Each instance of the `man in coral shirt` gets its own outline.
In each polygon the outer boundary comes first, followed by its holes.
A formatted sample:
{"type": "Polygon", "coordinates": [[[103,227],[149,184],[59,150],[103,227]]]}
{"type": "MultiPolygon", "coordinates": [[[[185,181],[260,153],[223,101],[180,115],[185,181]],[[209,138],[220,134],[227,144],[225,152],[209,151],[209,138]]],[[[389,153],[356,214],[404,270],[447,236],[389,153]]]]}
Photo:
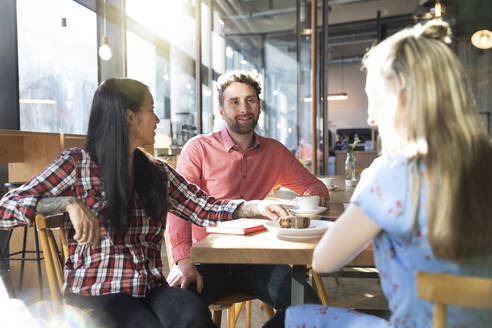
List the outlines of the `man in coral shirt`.
{"type": "MultiPolygon", "coordinates": [[[[329,193],[326,187],[299,162],[286,147],[276,140],[259,136],[254,132],[261,110],[261,103],[259,98],[261,87],[254,73],[238,71],[224,73],[218,80],[219,106],[220,114],[226,125],[222,130],[211,134],[195,136],[184,146],[177,165],[177,170],[186,178],[214,197],[222,199],[243,199],[247,200],[264,199],[272,188],[282,186],[302,195],[319,195],[323,206],[329,199],[329,193]]],[[[226,294],[242,292],[256,297],[275,308],[278,312],[262,327],[283,327],[284,309],[290,305],[291,285],[291,268],[287,265],[194,264],[190,262],[190,249],[193,244],[203,239],[207,234],[204,228],[194,225],[171,214],[168,214],[167,228],[171,244],[172,261],[178,265],[172,268],[168,280],[171,285],[186,288],[192,283],[207,304],[226,294]]]]}

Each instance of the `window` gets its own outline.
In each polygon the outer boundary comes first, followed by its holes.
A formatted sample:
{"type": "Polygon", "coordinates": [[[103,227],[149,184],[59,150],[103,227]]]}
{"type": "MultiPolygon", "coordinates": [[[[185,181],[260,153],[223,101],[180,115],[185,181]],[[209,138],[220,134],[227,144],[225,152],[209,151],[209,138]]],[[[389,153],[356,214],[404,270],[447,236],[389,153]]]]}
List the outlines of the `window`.
{"type": "Polygon", "coordinates": [[[97,86],[97,60],[96,13],[72,1],[50,0],[41,1],[33,0],[17,1],[19,76],[20,130],[29,131],[86,134],[92,98],[97,86]],[[66,28],[61,25],[62,17],[66,18],[66,28]]]}
{"type": "Polygon", "coordinates": [[[127,0],[126,4],[127,26],[127,76],[139,80],[149,86],[155,102],[156,112],[161,121],[158,127],[156,141],[156,148],[165,148],[170,146],[172,136],[172,145],[182,146],[186,141],[197,133],[196,115],[195,56],[195,21],[192,16],[193,12],[190,1],[148,1],[144,3],[136,0],[127,0]]]}

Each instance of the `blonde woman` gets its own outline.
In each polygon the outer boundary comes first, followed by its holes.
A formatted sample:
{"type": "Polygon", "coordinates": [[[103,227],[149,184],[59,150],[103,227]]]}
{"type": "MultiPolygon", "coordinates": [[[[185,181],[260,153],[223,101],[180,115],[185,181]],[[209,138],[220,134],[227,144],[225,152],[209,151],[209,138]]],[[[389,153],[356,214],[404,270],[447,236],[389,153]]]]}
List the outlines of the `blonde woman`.
{"type": "MultiPolygon", "coordinates": [[[[492,234],[492,146],[478,115],[467,78],[463,68],[449,46],[450,32],[447,24],[440,21],[433,21],[400,32],[383,41],[366,54],[362,65],[367,69],[366,91],[368,98],[368,121],[379,128],[383,144],[383,153],[363,174],[348,209],[322,238],[314,253],[313,268],[321,272],[334,272],[347,263],[373,240],[376,265],[379,271],[383,291],[388,300],[391,316],[390,321],[345,309],[307,305],[287,309],[286,327],[432,327],[432,304],[419,299],[416,293],[415,271],[443,272],[460,275],[492,277],[492,245],[489,238],[492,234]]],[[[448,307],[448,327],[491,327],[492,311],[448,307]]]]}

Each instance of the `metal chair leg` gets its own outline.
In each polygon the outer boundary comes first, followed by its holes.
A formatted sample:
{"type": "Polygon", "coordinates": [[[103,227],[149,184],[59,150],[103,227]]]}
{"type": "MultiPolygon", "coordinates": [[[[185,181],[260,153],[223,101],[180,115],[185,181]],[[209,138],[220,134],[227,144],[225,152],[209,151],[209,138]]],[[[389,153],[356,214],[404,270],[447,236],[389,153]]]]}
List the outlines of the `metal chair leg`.
{"type": "Polygon", "coordinates": [[[41,262],[38,233],[37,228],[35,222],[33,227],[34,229],[35,240],[36,252],[37,261],[38,277],[40,293],[41,299],[44,299],[43,283],[42,279],[41,262]]]}
{"type": "MultiPolygon", "coordinates": [[[[26,250],[27,232],[28,228],[27,224],[24,228],[23,244],[21,254],[21,258],[24,259],[26,258],[26,250]]],[[[23,281],[24,270],[25,260],[21,260],[20,276],[19,283],[19,291],[23,290],[22,289],[23,281]]]]}

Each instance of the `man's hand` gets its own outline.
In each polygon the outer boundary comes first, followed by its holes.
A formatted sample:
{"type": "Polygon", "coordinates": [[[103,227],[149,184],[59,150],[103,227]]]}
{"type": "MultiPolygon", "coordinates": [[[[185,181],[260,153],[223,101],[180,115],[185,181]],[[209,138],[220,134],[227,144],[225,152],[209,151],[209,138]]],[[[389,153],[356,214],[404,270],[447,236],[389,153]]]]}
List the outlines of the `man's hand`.
{"type": "Polygon", "coordinates": [[[97,247],[99,243],[100,233],[100,224],[97,218],[92,211],[89,210],[86,205],[79,201],[66,205],[66,209],[69,214],[70,219],[74,227],[75,231],[74,239],[79,243],[83,245],[91,244],[97,247]]]}
{"type": "Polygon", "coordinates": [[[197,287],[196,288],[198,293],[201,293],[203,289],[203,278],[196,268],[196,266],[191,262],[189,258],[185,258],[177,262],[178,269],[177,273],[168,277],[168,282],[170,286],[175,287],[180,287],[186,289],[190,283],[196,282],[197,287]]]}

